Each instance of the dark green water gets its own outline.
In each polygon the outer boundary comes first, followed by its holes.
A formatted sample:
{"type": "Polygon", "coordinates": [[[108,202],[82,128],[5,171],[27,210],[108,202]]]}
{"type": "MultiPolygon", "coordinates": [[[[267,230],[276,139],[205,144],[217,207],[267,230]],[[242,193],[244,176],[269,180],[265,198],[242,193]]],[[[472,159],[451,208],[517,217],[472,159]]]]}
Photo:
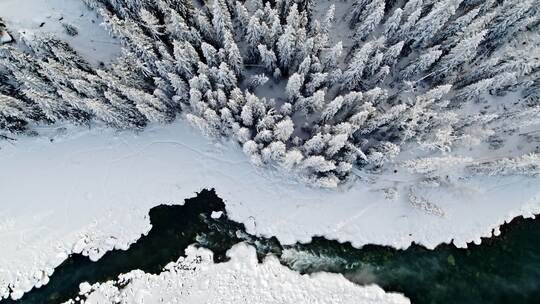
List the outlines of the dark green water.
{"type": "Polygon", "coordinates": [[[357,250],[348,244],[315,237],[310,243],[282,247],[275,238],[268,239],[255,237],[246,233],[244,226],[228,219],[226,213],[219,219],[210,218],[212,211],[224,211],[224,204],[213,191],[202,191],[196,198],[188,199],[183,206],[159,206],[150,210],[150,217],[153,227],[147,236],[141,238],[126,251],[111,251],[95,263],[80,255],[73,255],[56,269],[48,284],[41,288],[32,290],[19,301],[5,300],[1,303],[60,303],[76,296],[79,283],[86,281],[92,283],[115,279],[118,274],[138,268],[151,273],[159,273],[165,265],[181,256],[187,246],[194,243],[213,250],[215,262],[226,261],[225,253],[232,245],[244,241],[256,246],[260,260],[269,253],[277,255],[283,264],[302,273],[325,271],[342,273],[350,280],[359,284],[376,283],[388,291],[401,292],[411,299],[412,303],[480,303],[499,304],[540,303],[540,220],[519,218],[501,228],[501,236],[483,240],[480,246],[470,244],[468,249],[459,249],[452,245],[442,245],[433,250],[428,250],[415,244],[406,250],[396,250],[388,247],[369,245],[357,250]]]}

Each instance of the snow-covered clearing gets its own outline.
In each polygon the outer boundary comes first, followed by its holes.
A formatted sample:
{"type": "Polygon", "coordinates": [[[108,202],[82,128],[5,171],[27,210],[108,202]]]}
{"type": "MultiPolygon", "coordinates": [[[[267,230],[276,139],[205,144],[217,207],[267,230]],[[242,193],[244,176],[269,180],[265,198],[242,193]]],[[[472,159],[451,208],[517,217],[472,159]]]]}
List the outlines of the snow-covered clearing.
{"type": "MultiPolygon", "coordinates": [[[[413,241],[431,248],[442,242],[454,241],[460,247],[471,241],[480,242],[480,236],[490,236],[493,228],[518,215],[530,216],[540,212],[540,177],[493,177],[471,178],[452,188],[425,188],[423,194],[445,211],[442,217],[411,206],[403,192],[394,200],[385,199],[381,184],[354,183],[336,191],[310,188],[276,171],[254,167],[247,159],[237,144],[230,142],[218,143],[209,141],[182,121],[164,126],[152,126],[140,133],[116,131],[99,127],[89,128],[66,126],[37,127],[40,137],[18,137],[16,141],[0,141],[0,190],[1,196],[0,225],[0,296],[8,296],[11,287],[13,297],[19,297],[34,286],[46,283],[48,275],[72,252],[82,252],[95,260],[112,248],[126,248],[150,228],[148,212],[151,207],[165,203],[179,203],[203,188],[215,188],[218,195],[224,199],[229,216],[234,220],[245,223],[249,233],[276,236],[283,244],[309,240],[314,235],[351,242],[355,247],[370,243],[406,247],[413,241]]],[[[398,192],[416,181],[394,180],[389,176],[380,180],[397,185],[398,192]]]]}
{"type": "MultiPolygon", "coordinates": [[[[269,256],[262,264],[258,264],[254,248],[243,244],[237,244],[227,253],[232,259],[226,263],[214,264],[211,251],[191,247],[186,250],[188,256],[166,266],[166,271],[158,275],[147,274],[138,270],[120,276],[119,282],[111,281],[96,285],[81,284],[81,294],[87,298],[80,303],[92,304],[121,303],[270,303],[354,303],[374,304],[411,303],[403,295],[386,293],[378,286],[358,286],[346,280],[341,274],[318,273],[314,275],[301,275],[280,264],[276,257],[269,256]],[[115,283],[127,284],[124,288],[119,289],[115,283]]],[[[73,300],[67,303],[76,303],[73,300]]]]}
{"type": "Polygon", "coordinates": [[[0,3],[0,17],[4,19],[8,30],[16,39],[19,31],[24,32],[29,31],[35,33],[52,33],[59,38],[67,42],[80,54],[92,64],[97,64],[101,62],[107,63],[117,57],[120,52],[120,43],[111,37],[105,28],[98,25],[103,21],[95,12],[85,6],[82,1],[50,0],[2,0],[0,3]],[[67,33],[64,26],[72,26],[77,30],[78,34],[72,36],[67,33]]]}

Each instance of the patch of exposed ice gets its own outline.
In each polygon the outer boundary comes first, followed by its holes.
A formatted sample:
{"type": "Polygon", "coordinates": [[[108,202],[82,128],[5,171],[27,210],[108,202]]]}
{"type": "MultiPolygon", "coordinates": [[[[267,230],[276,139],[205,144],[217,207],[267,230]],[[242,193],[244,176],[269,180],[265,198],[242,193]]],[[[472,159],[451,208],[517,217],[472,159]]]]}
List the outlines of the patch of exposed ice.
{"type": "MultiPolygon", "coordinates": [[[[402,294],[386,293],[379,286],[359,286],[352,283],[339,274],[319,273],[312,275],[301,275],[280,264],[279,260],[273,256],[267,257],[263,263],[258,263],[254,248],[241,243],[234,246],[227,254],[231,258],[227,263],[213,264],[211,251],[189,247],[186,251],[188,256],[168,265],[165,271],[158,275],[149,274],[136,270],[120,276],[118,281],[111,281],[91,286],[87,283],[81,284],[80,295],[87,299],[80,302],[88,304],[127,303],[248,303],[341,303],[386,304],[411,303],[402,294]],[[120,290],[118,284],[123,286],[120,290]]],[[[73,300],[66,303],[80,303],[73,300]]]]}
{"type": "Polygon", "coordinates": [[[177,204],[204,188],[215,188],[218,195],[224,199],[229,217],[245,224],[249,233],[276,237],[283,243],[289,244],[298,241],[309,241],[313,235],[350,242],[357,247],[369,243],[405,248],[413,241],[432,248],[442,242],[454,241],[457,246],[465,247],[467,242],[480,242],[480,237],[490,236],[494,228],[519,215],[531,216],[540,213],[540,177],[509,176],[503,177],[476,177],[456,181],[452,188],[423,186],[417,193],[445,212],[441,217],[413,207],[407,200],[407,192],[416,180],[407,180],[405,175],[383,176],[375,183],[355,182],[337,190],[313,189],[297,182],[294,178],[272,170],[258,168],[249,163],[239,146],[232,142],[213,142],[204,138],[182,120],[166,126],[151,126],[143,132],[117,131],[99,127],[89,128],[66,126],[67,131],[57,126],[36,128],[41,135],[36,137],[19,136],[16,141],[0,141],[0,244],[0,296],[5,297],[11,293],[14,298],[47,281],[53,270],[72,252],[86,254],[95,261],[112,248],[126,248],[150,229],[148,209],[160,204],[177,204]],[[390,185],[394,189],[389,200],[388,191],[390,185]]]}

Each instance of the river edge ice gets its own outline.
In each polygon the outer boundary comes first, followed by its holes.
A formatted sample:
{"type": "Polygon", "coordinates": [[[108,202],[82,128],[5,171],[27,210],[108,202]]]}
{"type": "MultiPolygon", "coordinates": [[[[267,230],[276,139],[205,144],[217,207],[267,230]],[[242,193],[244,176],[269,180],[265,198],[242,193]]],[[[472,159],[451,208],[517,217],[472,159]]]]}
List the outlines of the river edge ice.
{"type": "Polygon", "coordinates": [[[0,216],[0,242],[4,244],[0,261],[0,296],[18,298],[35,286],[46,284],[54,269],[72,253],[81,253],[97,261],[107,250],[125,249],[151,228],[148,216],[149,209],[160,204],[179,204],[202,189],[212,187],[225,202],[230,219],[246,224],[248,233],[277,237],[282,243],[307,242],[315,235],[344,242],[349,241],[357,248],[369,243],[404,248],[415,242],[432,249],[440,243],[453,241],[458,247],[465,247],[467,242],[480,243],[482,237],[489,237],[497,227],[519,215],[532,216],[540,212],[540,177],[481,177],[465,180],[462,188],[434,188],[434,193],[428,194],[444,212],[444,216],[439,216],[411,206],[404,193],[392,200],[386,198],[381,184],[352,183],[336,191],[311,188],[282,172],[253,166],[236,143],[212,141],[204,138],[183,120],[168,125],[152,126],[141,132],[117,131],[102,127],[49,126],[34,128],[40,135],[35,137],[19,136],[16,141],[0,141],[0,191],[2,195],[2,212],[0,216]]]}

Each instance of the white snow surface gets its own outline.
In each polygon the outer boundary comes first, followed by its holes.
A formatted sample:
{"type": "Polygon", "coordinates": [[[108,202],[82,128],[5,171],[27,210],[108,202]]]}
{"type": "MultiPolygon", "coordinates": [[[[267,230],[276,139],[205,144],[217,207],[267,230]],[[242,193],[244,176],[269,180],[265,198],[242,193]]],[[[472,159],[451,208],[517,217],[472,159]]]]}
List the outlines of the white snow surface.
{"type": "Polygon", "coordinates": [[[102,127],[89,128],[68,126],[35,127],[41,135],[34,137],[19,136],[16,141],[0,141],[0,244],[0,296],[17,298],[35,286],[47,283],[49,274],[71,253],[82,253],[96,260],[113,247],[125,249],[151,228],[148,216],[149,209],[160,204],[179,204],[204,188],[215,188],[218,195],[224,199],[229,217],[245,224],[249,233],[276,237],[283,243],[306,242],[316,235],[345,242],[349,241],[356,247],[371,243],[404,248],[415,242],[432,248],[440,243],[453,241],[458,246],[465,247],[467,242],[480,242],[480,237],[491,236],[493,229],[518,215],[532,216],[540,212],[540,177],[479,177],[458,181],[454,187],[425,188],[422,194],[445,212],[438,215],[411,206],[404,191],[413,182],[384,176],[375,183],[355,181],[337,190],[314,189],[297,182],[295,177],[267,168],[258,168],[249,163],[240,146],[233,142],[216,142],[204,138],[182,119],[172,124],[148,127],[144,132],[116,131],[102,127]],[[388,184],[396,186],[397,192],[393,199],[387,199],[381,189],[387,188],[388,184]]]}
{"type": "MultiPolygon", "coordinates": [[[[214,264],[211,251],[189,247],[186,252],[188,256],[166,266],[166,270],[158,275],[149,274],[136,270],[120,276],[118,281],[111,281],[91,286],[87,283],[81,284],[80,294],[86,299],[79,302],[89,304],[124,303],[151,303],[229,303],[233,304],[248,303],[284,303],[310,304],[325,303],[343,304],[348,303],[377,304],[394,304],[411,303],[408,299],[399,294],[385,293],[379,286],[359,286],[352,283],[339,274],[319,273],[312,275],[301,275],[280,264],[276,257],[270,255],[262,263],[258,263],[254,248],[241,243],[236,245],[226,253],[232,259],[226,263],[214,264]],[[120,290],[116,287],[115,283],[127,284],[120,290]]],[[[67,303],[77,303],[72,300],[67,303]]]]}
{"type": "Polygon", "coordinates": [[[13,39],[10,34],[6,31],[0,30],[0,45],[2,44],[9,43],[13,41],[13,39]]]}
{"type": "Polygon", "coordinates": [[[54,33],[55,36],[68,43],[84,58],[90,63],[94,64],[110,62],[120,54],[121,45],[118,41],[111,37],[105,28],[98,25],[103,21],[95,12],[85,6],[83,2],[79,0],[0,0],[0,17],[4,19],[9,32],[17,39],[17,32],[22,32],[29,31],[33,33],[54,33]],[[74,26],[78,31],[78,35],[74,36],[68,35],[64,29],[63,24],[68,24],[74,26]]]}

